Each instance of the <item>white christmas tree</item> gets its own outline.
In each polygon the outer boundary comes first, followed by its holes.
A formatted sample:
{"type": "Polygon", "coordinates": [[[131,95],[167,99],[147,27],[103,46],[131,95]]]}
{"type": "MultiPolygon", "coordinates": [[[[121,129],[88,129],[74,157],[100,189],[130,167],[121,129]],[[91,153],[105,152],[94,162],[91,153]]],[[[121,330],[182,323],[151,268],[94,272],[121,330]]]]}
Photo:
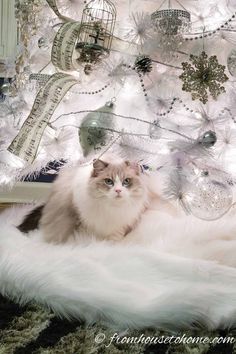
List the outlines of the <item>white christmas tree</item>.
{"type": "Polygon", "coordinates": [[[51,161],[73,161],[79,159],[81,163],[89,162],[109,150],[136,160],[152,173],[161,173],[166,183],[164,192],[168,198],[176,199],[186,212],[207,220],[215,220],[228,212],[234,203],[232,187],[235,180],[236,117],[235,112],[236,38],[236,3],[232,0],[191,1],[187,0],[178,1],[134,0],[95,0],[89,1],[73,0],[16,0],[16,11],[19,33],[19,43],[16,56],[12,55],[4,61],[4,78],[1,88],[0,153],[0,185],[11,184],[27,175],[37,173],[51,161]]]}

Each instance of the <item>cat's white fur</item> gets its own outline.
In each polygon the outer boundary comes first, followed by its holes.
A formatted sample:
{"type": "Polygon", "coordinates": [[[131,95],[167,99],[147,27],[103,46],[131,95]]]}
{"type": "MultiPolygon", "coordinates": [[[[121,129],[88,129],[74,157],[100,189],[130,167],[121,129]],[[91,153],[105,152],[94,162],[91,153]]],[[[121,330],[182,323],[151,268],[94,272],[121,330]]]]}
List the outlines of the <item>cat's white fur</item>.
{"type": "MultiPolygon", "coordinates": [[[[155,197],[159,192],[161,183],[160,176],[155,174],[151,177],[145,174],[142,176],[145,187],[143,197],[135,201],[132,205],[126,202],[118,204],[112,199],[101,200],[90,197],[87,190],[89,178],[92,170],[92,165],[79,168],[65,169],[55,184],[51,197],[46,207],[42,222],[42,231],[46,240],[58,243],[69,240],[69,236],[75,235],[79,243],[83,239],[90,239],[94,237],[107,240],[118,239],[120,243],[147,245],[153,244],[155,249],[181,256],[216,261],[225,265],[236,266],[236,223],[234,210],[222,219],[212,222],[202,221],[192,216],[184,217],[184,213],[181,209],[164,200],[159,197],[150,199],[150,190],[155,197]],[[89,230],[80,230],[78,234],[74,232],[75,225],[71,221],[72,205],[76,206],[89,230]],[[128,224],[134,226],[125,238],[121,231],[123,226],[128,224]],[[141,212],[141,217],[137,226],[133,224],[141,212]],[[144,205],[149,207],[142,213],[144,205]]],[[[117,164],[122,162],[118,159],[117,164]]]]}
{"type": "MultiPolygon", "coordinates": [[[[96,198],[88,193],[88,182],[91,172],[91,166],[78,170],[75,177],[73,185],[73,204],[77,207],[81,217],[91,230],[93,230],[95,235],[100,238],[111,238],[115,240],[123,237],[123,228],[127,226],[132,226],[137,220],[137,219],[142,212],[144,208],[145,203],[147,203],[147,192],[144,185],[143,194],[138,198],[134,199],[124,196],[118,201],[112,197],[108,199],[96,198]]],[[[124,194],[128,192],[124,189],[123,191],[124,194]]]]}
{"type": "MultiPolygon", "coordinates": [[[[99,194],[95,191],[92,196],[89,185],[93,168],[93,164],[82,166],[74,166],[63,170],[57,180],[53,185],[52,192],[45,206],[40,223],[40,228],[42,229],[46,241],[51,242],[58,243],[67,241],[69,236],[73,234],[76,229],[79,229],[81,233],[92,235],[100,239],[121,240],[125,235],[127,228],[133,229],[148,204],[149,196],[148,184],[146,180],[148,177],[144,174],[140,173],[140,183],[142,188],[135,197],[125,188],[120,185],[120,181],[115,182],[122,188],[122,198],[116,199],[113,188],[105,198],[101,198],[99,194]]],[[[111,155],[107,155],[102,159],[114,166],[123,164],[124,160],[116,156],[111,155]]]]}

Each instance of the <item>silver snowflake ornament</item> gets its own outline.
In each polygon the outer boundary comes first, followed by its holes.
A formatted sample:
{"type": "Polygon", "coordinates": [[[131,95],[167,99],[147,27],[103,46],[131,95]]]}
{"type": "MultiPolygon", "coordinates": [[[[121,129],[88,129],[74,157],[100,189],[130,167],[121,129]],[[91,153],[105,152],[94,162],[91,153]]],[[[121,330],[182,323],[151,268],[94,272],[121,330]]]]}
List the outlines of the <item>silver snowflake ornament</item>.
{"type": "Polygon", "coordinates": [[[190,57],[190,62],[192,63],[186,62],[182,63],[183,71],[179,78],[183,81],[183,91],[190,92],[192,95],[192,99],[195,100],[199,99],[202,103],[206,104],[208,100],[210,94],[215,101],[220,94],[225,92],[225,87],[221,84],[225,83],[229,79],[225,73],[225,66],[220,64],[216,56],[212,56],[208,58],[208,55],[204,51],[198,56],[191,54],[190,57]]]}

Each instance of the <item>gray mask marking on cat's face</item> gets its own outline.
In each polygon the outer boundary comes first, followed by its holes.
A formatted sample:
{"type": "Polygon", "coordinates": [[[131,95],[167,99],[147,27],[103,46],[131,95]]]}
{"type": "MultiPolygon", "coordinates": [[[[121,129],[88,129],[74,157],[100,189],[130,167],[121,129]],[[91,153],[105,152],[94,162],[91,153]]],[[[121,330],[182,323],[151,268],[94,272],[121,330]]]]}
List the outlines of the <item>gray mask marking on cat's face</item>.
{"type": "Polygon", "coordinates": [[[126,161],[120,164],[116,164],[108,163],[104,161],[100,160],[94,160],[93,167],[93,171],[90,180],[90,186],[89,184],[90,194],[95,198],[106,198],[118,202],[125,201],[138,198],[142,197],[144,190],[143,184],[140,175],[141,170],[139,165],[128,161],[126,161]]]}

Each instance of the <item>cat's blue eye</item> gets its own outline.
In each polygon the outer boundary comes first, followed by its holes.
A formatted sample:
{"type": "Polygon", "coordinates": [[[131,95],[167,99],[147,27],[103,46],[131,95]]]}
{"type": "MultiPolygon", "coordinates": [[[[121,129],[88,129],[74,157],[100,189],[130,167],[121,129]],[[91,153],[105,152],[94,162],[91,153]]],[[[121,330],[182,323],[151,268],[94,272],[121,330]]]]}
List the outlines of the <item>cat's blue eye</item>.
{"type": "Polygon", "coordinates": [[[104,180],[106,185],[110,186],[114,186],[114,183],[112,179],[107,178],[107,179],[104,180]]]}
{"type": "Polygon", "coordinates": [[[130,186],[131,182],[131,179],[130,178],[126,178],[123,182],[123,184],[122,182],[123,186],[127,187],[130,186]]]}

